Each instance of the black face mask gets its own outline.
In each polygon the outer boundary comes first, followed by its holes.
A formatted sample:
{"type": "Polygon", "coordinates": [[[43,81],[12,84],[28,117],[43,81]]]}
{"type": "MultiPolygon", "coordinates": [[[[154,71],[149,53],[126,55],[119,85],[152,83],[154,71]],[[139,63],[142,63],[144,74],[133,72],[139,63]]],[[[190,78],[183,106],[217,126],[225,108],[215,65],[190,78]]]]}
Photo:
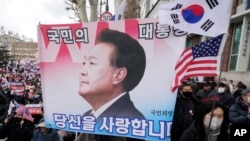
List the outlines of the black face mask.
{"type": "Polygon", "coordinates": [[[185,98],[190,98],[192,96],[192,92],[181,92],[183,93],[183,96],[187,97],[185,98]]]}

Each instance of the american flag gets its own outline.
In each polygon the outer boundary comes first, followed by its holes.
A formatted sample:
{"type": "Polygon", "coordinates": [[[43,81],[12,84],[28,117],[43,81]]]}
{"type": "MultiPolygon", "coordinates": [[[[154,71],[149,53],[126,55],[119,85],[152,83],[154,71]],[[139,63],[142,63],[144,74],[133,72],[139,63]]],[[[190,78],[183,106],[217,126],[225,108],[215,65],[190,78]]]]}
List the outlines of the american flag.
{"type": "Polygon", "coordinates": [[[33,121],[33,118],[27,107],[26,106],[23,114],[23,118],[29,120],[29,121],[33,121]]]}
{"type": "Polygon", "coordinates": [[[216,37],[200,43],[192,47],[185,49],[182,53],[176,64],[175,69],[175,75],[174,82],[172,87],[172,91],[175,91],[176,89],[181,83],[184,79],[193,77],[202,76],[216,76],[219,74],[221,53],[224,47],[224,43],[222,43],[223,35],[222,33],[221,35],[220,35],[216,37]]]}

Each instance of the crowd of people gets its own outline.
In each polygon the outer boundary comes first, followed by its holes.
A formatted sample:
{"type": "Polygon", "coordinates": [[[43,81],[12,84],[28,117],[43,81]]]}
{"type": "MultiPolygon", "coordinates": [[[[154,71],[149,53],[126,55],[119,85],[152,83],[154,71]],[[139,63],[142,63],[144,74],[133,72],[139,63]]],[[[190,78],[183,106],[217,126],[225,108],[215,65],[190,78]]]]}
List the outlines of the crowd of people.
{"type": "MultiPolygon", "coordinates": [[[[230,138],[229,133],[230,125],[250,125],[250,91],[244,83],[240,81],[235,85],[234,85],[232,80],[227,81],[226,78],[221,78],[218,84],[214,79],[210,79],[201,85],[197,83],[192,79],[188,79],[179,87],[175,107],[171,132],[171,141],[203,141],[207,139],[210,141],[226,141],[230,138]]],[[[39,67],[37,64],[27,63],[24,66],[13,64],[4,65],[0,67],[0,135],[0,139],[4,139],[8,141],[31,141],[29,140],[38,141],[74,141],[76,136],[74,132],[68,132],[54,129],[46,128],[44,123],[43,112],[43,104],[41,84],[41,77],[39,71],[39,67]]]]}
{"type": "Polygon", "coordinates": [[[171,141],[206,141],[204,140],[213,141],[230,141],[230,126],[239,125],[243,125],[250,126],[250,91],[244,83],[240,81],[235,85],[234,85],[232,80],[227,81],[227,78],[221,78],[218,82],[213,79],[215,78],[208,78],[202,85],[195,83],[195,81],[191,79],[187,79],[179,88],[177,97],[176,102],[171,133],[171,141]]]}
{"type": "Polygon", "coordinates": [[[7,141],[46,141],[73,141],[75,137],[74,133],[52,129],[46,128],[44,123],[43,110],[43,103],[41,85],[41,79],[39,66],[37,63],[33,63],[27,60],[24,65],[19,65],[21,64],[12,60],[8,64],[0,66],[0,139],[4,139],[7,141]]]}

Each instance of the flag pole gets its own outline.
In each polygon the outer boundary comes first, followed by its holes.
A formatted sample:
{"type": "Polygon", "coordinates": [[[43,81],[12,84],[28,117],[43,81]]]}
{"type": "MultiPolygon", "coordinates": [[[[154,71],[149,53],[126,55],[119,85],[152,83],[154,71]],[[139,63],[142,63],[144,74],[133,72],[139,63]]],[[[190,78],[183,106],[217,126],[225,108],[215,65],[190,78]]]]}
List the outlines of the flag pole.
{"type": "MultiPolygon", "coordinates": [[[[217,90],[215,91],[214,96],[212,108],[211,114],[208,127],[207,131],[209,128],[210,128],[213,115],[215,107],[216,99],[216,98],[218,95],[218,89],[221,77],[222,69],[222,65],[224,61],[225,52],[225,48],[226,42],[228,35],[224,33],[223,36],[221,43],[223,47],[222,54],[221,52],[220,65],[219,72],[216,86],[217,90]]],[[[206,134],[205,141],[208,141],[208,134],[206,134]]]]}
{"type": "Polygon", "coordinates": [[[77,141],[77,134],[79,133],[75,132],[75,141],[77,141]]]}

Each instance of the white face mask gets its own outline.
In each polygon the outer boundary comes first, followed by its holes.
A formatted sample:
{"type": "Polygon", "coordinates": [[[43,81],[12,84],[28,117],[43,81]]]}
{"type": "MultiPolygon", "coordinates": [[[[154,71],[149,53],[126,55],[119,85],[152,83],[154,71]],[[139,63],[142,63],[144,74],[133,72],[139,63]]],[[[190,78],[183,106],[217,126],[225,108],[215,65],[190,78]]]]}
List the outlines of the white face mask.
{"type": "MultiPolygon", "coordinates": [[[[219,118],[213,117],[211,121],[210,128],[211,130],[215,130],[221,127],[222,123],[222,120],[217,119],[219,118]]],[[[208,128],[209,124],[210,118],[206,117],[204,121],[204,124],[205,128],[208,128]]]]}
{"type": "Polygon", "coordinates": [[[227,84],[227,82],[223,80],[222,83],[227,84]]]}
{"type": "Polygon", "coordinates": [[[247,97],[247,101],[250,105],[250,97],[247,97]]]}
{"type": "Polygon", "coordinates": [[[221,87],[218,88],[218,93],[224,93],[225,92],[225,88],[221,87]]]}

